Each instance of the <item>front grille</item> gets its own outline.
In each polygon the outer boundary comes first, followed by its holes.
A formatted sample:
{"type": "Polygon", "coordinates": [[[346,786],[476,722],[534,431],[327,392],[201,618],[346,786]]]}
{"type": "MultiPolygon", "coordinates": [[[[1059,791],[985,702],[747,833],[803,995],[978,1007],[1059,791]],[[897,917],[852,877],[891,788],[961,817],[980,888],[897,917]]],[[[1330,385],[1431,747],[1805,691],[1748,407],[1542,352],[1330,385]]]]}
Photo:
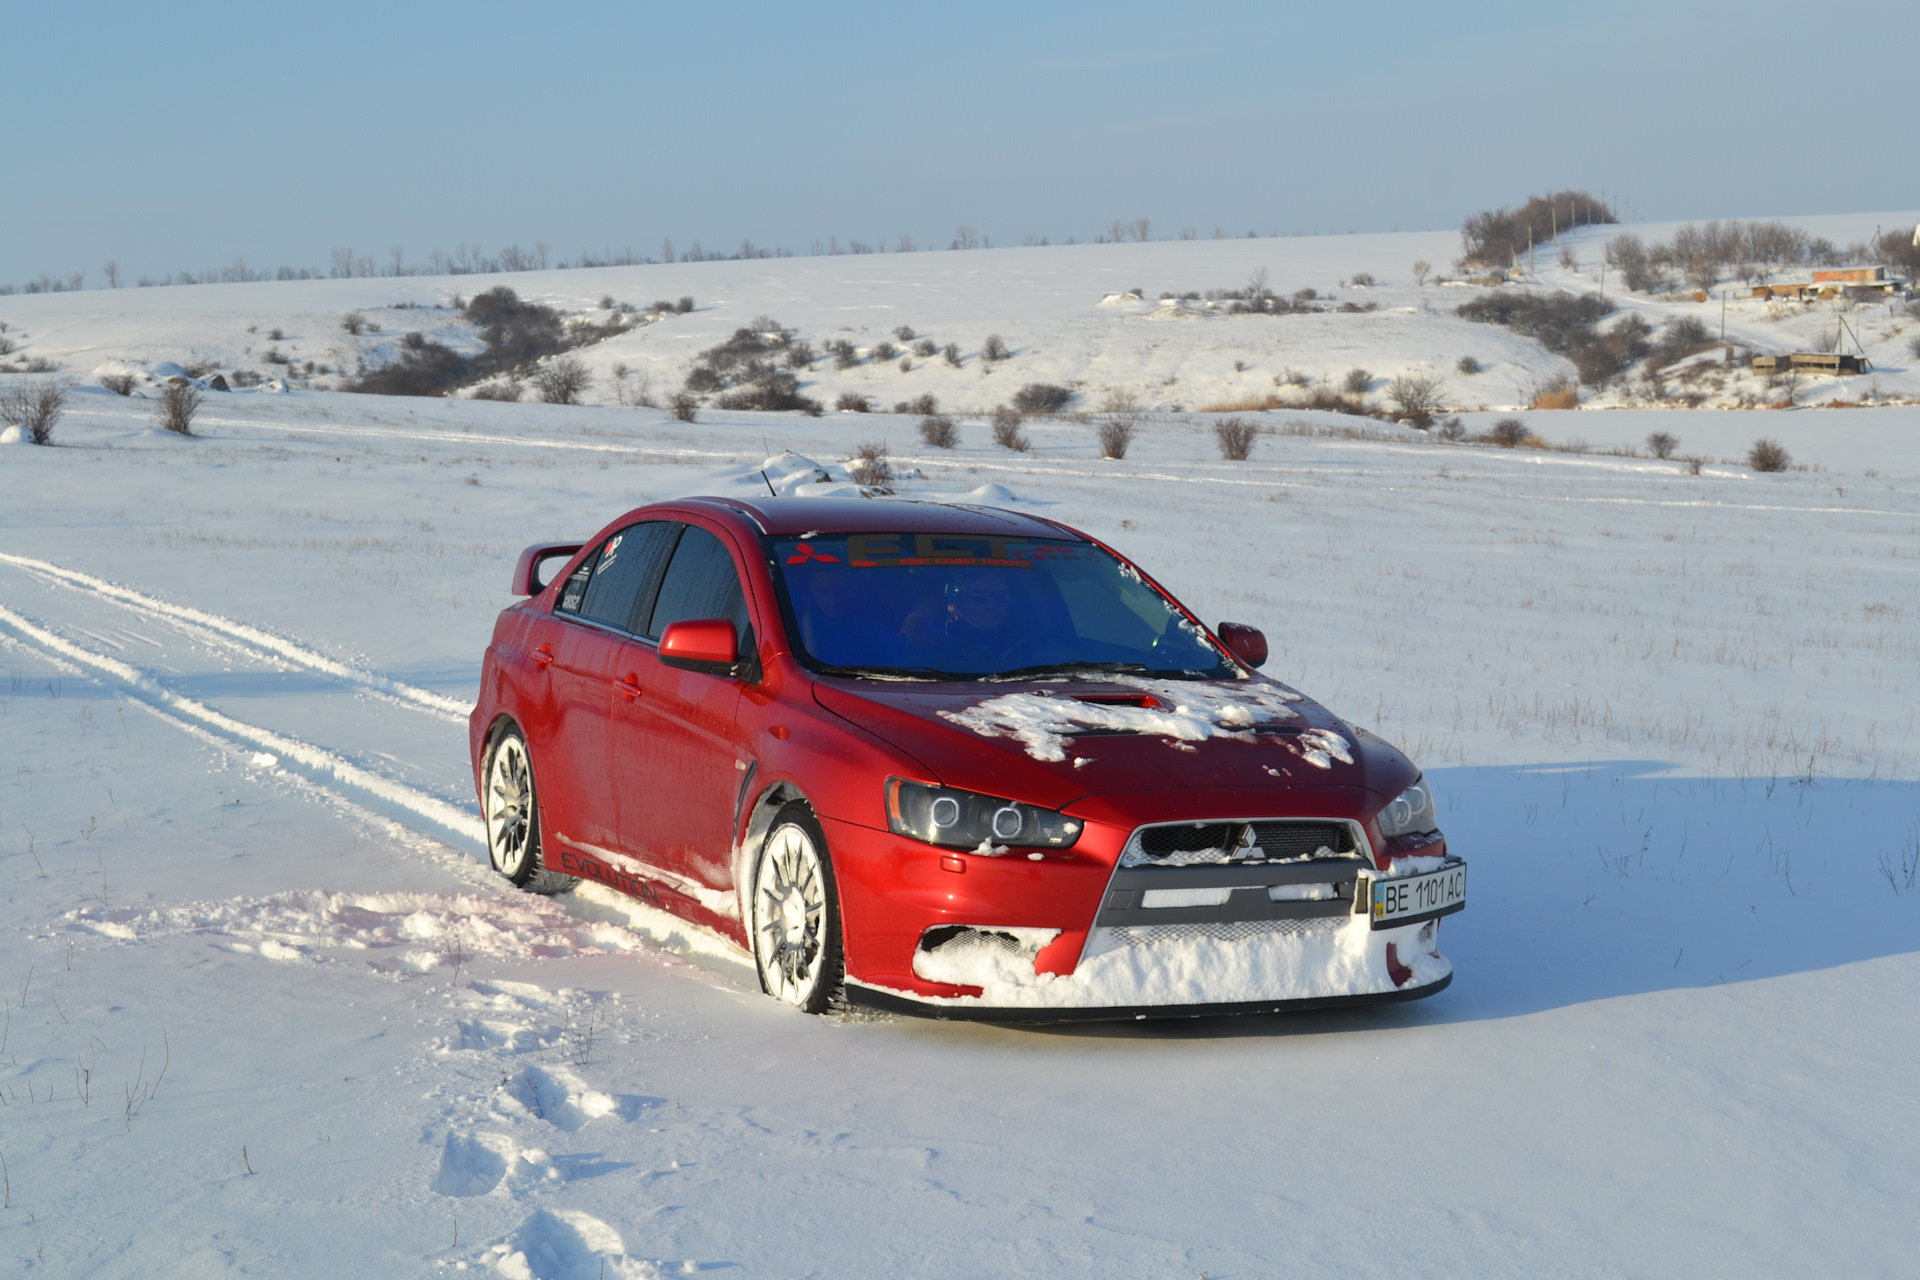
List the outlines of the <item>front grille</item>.
{"type": "Polygon", "coordinates": [[[1250,862],[1282,862],[1324,857],[1352,857],[1357,852],[1351,825],[1343,822],[1327,821],[1267,820],[1263,821],[1171,824],[1141,828],[1122,855],[1122,866],[1166,866],[1171,867],[1250,862]]]}
{"type": "Polygon", "coordinates": [[[1267,938],[1298,938],[1303,940],[1330,934],[1346,926],[1342,918],[1315,918],[1262,921],[1210,922],[1099,928],[1094,930],[1083,953],[1082,962],[1104,953],[1120,950],[1147,950],[1158,947],[1175,947],[1203,938],[1228,944],[1243,944],[1267,938]]]}

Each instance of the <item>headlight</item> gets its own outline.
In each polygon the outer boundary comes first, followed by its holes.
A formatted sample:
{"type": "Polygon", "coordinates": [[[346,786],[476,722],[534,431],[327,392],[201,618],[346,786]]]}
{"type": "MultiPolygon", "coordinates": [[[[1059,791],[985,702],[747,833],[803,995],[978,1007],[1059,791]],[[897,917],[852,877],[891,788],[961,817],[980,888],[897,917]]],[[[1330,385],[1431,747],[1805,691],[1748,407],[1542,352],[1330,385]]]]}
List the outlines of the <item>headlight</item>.
{"type": "Polygon", "coordinates": [[[891,778],[886,781],[886,805],[890,831],[932,844],[972,850],[986,844],[1010,847],[1068,848],[1075,843],[1083,824],[1054,811],[986,795],[891,778]]]}
{"type": "Polygon", "coordinates": [[[1430,832],[1437,828],[1437,816],[1431,789],[1421,775],[1415,783],[1389,804],[1378,816],[1378,823],[1382,836],[1389,838],[1411,834],[1430,832]]]}

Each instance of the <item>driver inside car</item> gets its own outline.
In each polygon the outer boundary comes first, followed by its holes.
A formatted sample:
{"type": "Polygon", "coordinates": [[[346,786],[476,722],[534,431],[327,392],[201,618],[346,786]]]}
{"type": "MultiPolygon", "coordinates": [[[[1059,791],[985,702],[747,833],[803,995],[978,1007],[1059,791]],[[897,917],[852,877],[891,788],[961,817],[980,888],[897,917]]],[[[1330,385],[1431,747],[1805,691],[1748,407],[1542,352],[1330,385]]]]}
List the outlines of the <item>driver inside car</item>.
{"type": "Polygon", "coordinates": [[[928,600],[910,614],[901,630],[901,636],[922,649],[940,653],[942,665],[955,670],[976,672],[993,670],[1022,634],[1010,622],[1011,594],[1001,574],[986,569],[958,569],[944,582],[938,601],[928,600]]]}

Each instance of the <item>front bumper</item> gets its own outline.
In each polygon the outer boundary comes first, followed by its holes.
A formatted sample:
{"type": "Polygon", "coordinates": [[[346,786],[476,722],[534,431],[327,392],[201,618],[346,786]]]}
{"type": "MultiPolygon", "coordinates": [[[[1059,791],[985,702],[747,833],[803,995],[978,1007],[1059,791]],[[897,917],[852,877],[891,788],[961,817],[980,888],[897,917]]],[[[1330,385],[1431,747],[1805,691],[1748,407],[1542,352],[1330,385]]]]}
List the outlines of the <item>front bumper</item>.
{"type": "MultiPolygon", "coordinates": [[[[1119,890],[1136,873],[1112,869],[1127,832],[1087,829],[1079,848],[1032,858],[1019,849],[1001,857],[958,854],[850,824],[830,822],[846,944],[848,998],[854,1003],[949,1017],[1035,1021],[1238,1013],[1413,999],[1436,993],[1451,981],[1452,967],[1437,949],[1437,919],[1376,929],[1350,879],[1334,886],[1338,899],[1314,903],[1277,901],[1254,910],[1235,889],[1232,910],[1141,910],[1143,895],[1119,890]]],[[[1224,867],[1192,869],[1155,882],[1179,889],[1217,875],[1244,880],[1247,874],[1224,867]]],[[[1273,881],[1330,878],[1298,866],[1298,876],[1267,868],[1273,881]]],[[[1380,878],[1367,862],[1347,862],[1365,877],[1380,878]]]]}

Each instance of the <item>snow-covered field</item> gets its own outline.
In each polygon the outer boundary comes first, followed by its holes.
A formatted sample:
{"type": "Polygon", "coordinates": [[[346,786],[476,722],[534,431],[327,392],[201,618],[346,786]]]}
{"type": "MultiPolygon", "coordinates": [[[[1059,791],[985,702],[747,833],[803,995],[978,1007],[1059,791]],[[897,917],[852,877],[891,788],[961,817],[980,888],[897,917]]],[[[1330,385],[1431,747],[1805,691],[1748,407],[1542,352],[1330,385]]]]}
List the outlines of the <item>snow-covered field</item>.
{"type": "MultiPolygon", "coordinates": [[[[551,1280],[729,1270],[758,1275],[1902,1275],[1911,1271],[1920,977],[1920,410],[1528,414],[1547,438],[1623,446],[1665,429],[1709,463],[1448,445],[1415,433],[1346,439],[1350,418],[1277,412],[1248,463],[1221,462],[1205,419],[1154,415],[1125,461],[1101,460],[1091,424],[1036,422],[1031,454],[1007,453],[970,419],[954,452],[921,448],[911,418],[708,413],[687,425],[656,411],[295,394],[210,396],[192,441],[152,431],[149,402],[78,390],[54,448],[0,447],[0,862],[9,879],[0,922],[0,1254],[28,1275],[422,1275],[464,1268],[551,1280]],[[690,492],[752,492],[786,449],[837,471],[857,441],[879,439],[918,472],[901,496],[973,494],[1079,524],[1137,557],[1203,614],[1265,627],[1275,673],[1410,749],[1436,785],[1450,842],[1473,863],[1471,906],[1442,929],[1457,981],[1428,1002],[1356,1013],[1067,1030],[803,1018],[760,996],[746,967],[711,942],[592,888],[550,902],[505,891],[480,862],[461,714],[519,547],[588,531],[639,502],[690,492]],[[1732,462],[1765,433],[1810,469],[1759,476],[1732,462]]],[[[8,300],[8,317],[77,368],[89,358],[187,361],[210,298],[263,331],[296,301],[320,319],[421,281],[130,291],[111,334],[97,293],[8,300]]],[[[741,306],[806,328],[881,296],[878,272],[978,270],[986,254],[692,266],[648,293],[724,298],[737,274],[786,272],[786,299],[743,291],[741,306]]],[[[1239,283],[1255,243],[1079,248],[1120,289],[1239,283]]],[[[898,321],[1025,340],[980,294],[1046,301],[1045,283],[1002,274],[898,321]]],[[[745,321],[694,312],[614,342],[673,338],[689,355],[745,321]]],[[[1303,284],[1373,269],[1330,239],[1303,284]]]]}

